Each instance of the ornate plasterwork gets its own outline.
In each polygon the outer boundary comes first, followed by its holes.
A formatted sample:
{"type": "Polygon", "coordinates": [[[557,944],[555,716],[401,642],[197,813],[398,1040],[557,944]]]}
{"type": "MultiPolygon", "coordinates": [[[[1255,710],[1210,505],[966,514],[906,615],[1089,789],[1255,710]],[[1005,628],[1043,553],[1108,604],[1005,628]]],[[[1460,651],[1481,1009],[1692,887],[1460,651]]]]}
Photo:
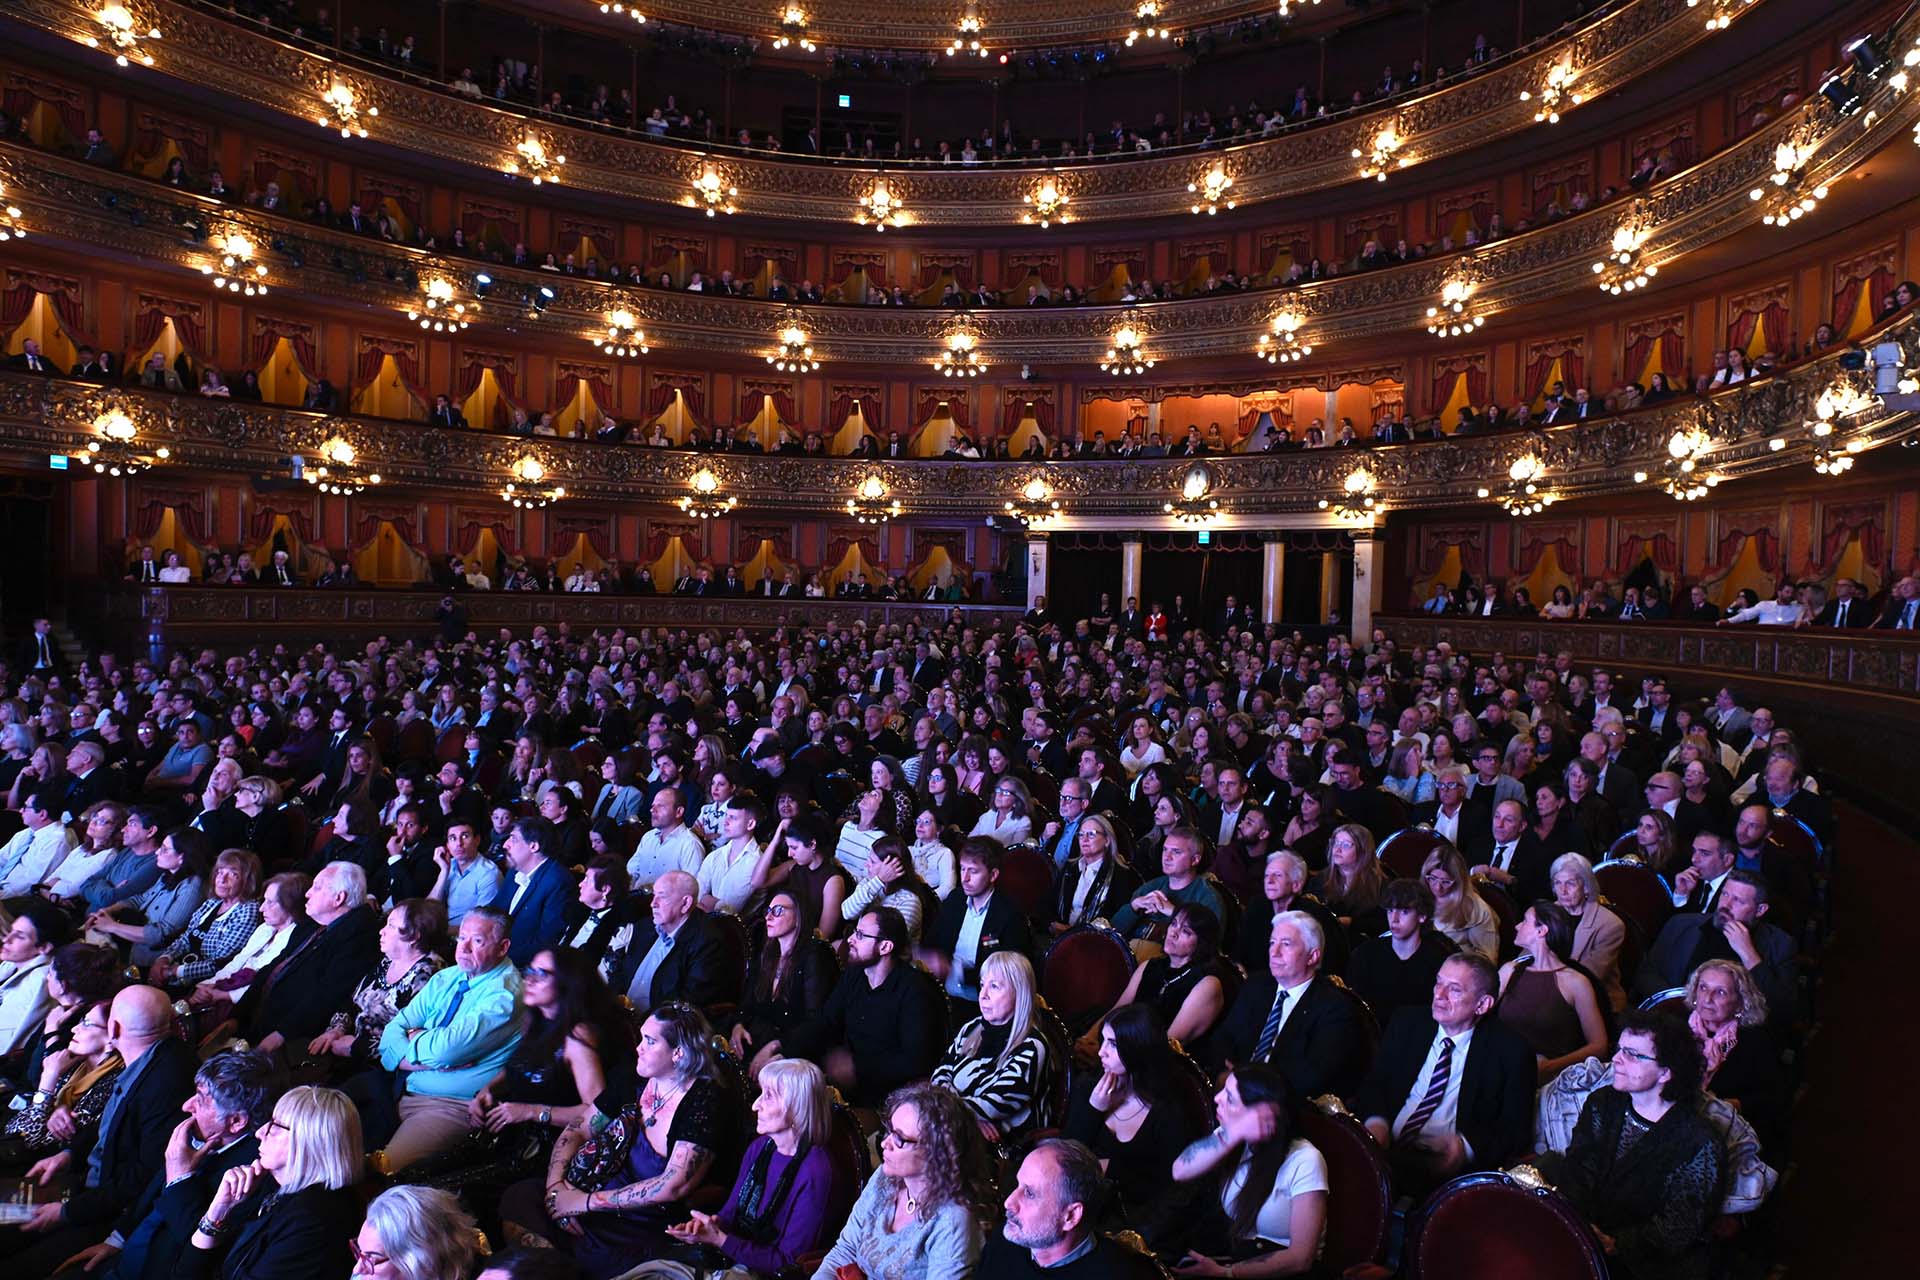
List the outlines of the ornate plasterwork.
{"type": "MultiPolygon", "coordinates": [[[[1229,165],[1241,204],[1344,185],[1352,180],[1351,149],[1368,146],[1389,114],[1408,143],[1405,154],[1422,164],[1534,127],[1532,108],[1518,98],[1552,65],[1571,56],[1582,69],[1583,91],[1598,97],[1708,38],[1687,0],[1630,0],[1559,41],[1484,74],[1359,116],[1212,153],[1229,165]]],[[[167,33],[158,73],[211,85],[232,96],[309,122],[336,76],[349,82],[364,107],[378,107],[380,136],[426,154],[496,172],[511,156],[528,128],[525,116],[346,67],[263,34],[163,0],[153,0],[167,33]]],[[[689,184],[709,163],[694,150],[543,123],[567,159],[566,187],[615,195],[651,205],[682,205],[689,184]]],[[[740,188],[740,209],[759,218],[842,222],[873,181],[871,169],[734,155],[724,158],[722,179],[740,188]]],[[[1034,177],[1032,168],[902,171],[896,166],[887,181],[921,226],[1005,226],[1017,213],[1034,177]]],[[[1188,207],[1193,155],[1181,153],[1070,169],[1076,223],[1175,215],[1188,207]]],[[[9,16],[71,38],[83,33],[86,13],[66,0],[12,0],[9,16]]]]}

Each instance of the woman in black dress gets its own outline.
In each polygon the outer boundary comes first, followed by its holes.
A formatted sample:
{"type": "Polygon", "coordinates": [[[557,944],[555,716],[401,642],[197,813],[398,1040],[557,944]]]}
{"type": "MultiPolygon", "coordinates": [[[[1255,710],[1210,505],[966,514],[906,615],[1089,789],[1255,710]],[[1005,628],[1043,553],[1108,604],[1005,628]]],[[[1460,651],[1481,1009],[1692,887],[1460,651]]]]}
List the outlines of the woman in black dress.
{"type": "Polygon", "coordinates": [[[748,970],[746,993],[729,1031],[730,1046],[741,1061],[750,1062],[749,1073],[755,1079],[770,1056],[766,1047],[782,1038],[792,1027],[823,1008],[840,974],[831,947],[812,930],[794,894],[782,889],[769,898],[764,917],[765,942],[753,957],[748,970]]]}
{"type": "MultiPolygon", "coordinates": [[[[1138,1003],[1152,1007],[1171,1038],[1182,1044],[1196,1044],[1209,1033],[1227,1008],[1238,982],[1232,969],[1218,954],[1222,925],[1210,908],[1198,903],[1180,905],[1168,923],[1163,953],[1135,969],[1114,1010],[1138,1003]]],[[[1096,1025],[1082,1043],[1090,1051],[1100,1030],[1096,1025]]]]}

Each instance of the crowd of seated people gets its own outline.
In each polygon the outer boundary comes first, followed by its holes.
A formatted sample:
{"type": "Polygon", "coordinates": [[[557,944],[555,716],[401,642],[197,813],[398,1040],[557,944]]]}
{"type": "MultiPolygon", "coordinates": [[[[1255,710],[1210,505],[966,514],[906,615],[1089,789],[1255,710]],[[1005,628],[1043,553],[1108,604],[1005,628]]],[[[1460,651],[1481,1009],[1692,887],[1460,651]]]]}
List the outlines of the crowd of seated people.
{"type": "MultiPolygon", "coordinates": [[[[1432,617],[1505,618],[1536,617],[1548,620],[1622,623],[1675,622],[1698,626],[1779,626],[1791,628],[1920,630],[1920,578],[1904,574],[1876,593],[1855,577],[1836,577],[1831,591],[1819,581],[1782,579],[1771,599],[1762,600],[1753,588],[1740,588],[1726,607],[1715,604],[1702,583],[1667,588],[1656,579],[1617,587],[1597,578],[1584,588],[1556,585],[1545,602],[1535,603],[1527,586],[1492,580],[1452,585],[1439,580],[1419,609],[1432,617]]],[[[1655,722],[1664,729],[1671,723],[1676,737],[1707,717],[1701,705],[1674,705],[1666,681],[1650,678],[1641,696],[1655,700],[1655,722]]],[[[1609,688],[1588,688],[1584,678],[1574,675],[1582,701],[1589,695],[1606,706],[1609,688]]],[[[1556,657],[1556,669],[1566,671],[1573,657],[1564,651],[1556,657]]]]}
{"type": "Polygon", "coordinates": [[[1049,1268],[1112,1276],[1146,1262],[1105,1235],[1125,1228],[1186,1275],[1291,1274],[1311,1269],[1342,1186],[1301,1119],[1322,1095],[1341,1097],[1379,1147],[1397,1192],[1420,1199],[1461,1173],[1545,1160],[1606,1251],[1636,1277],[1693,1276],[1728,1259],[1787,1159],[1792,1049],[1806,1036],[1802,945],[1817,945],[1832,806],[1790,729],[1723,689],[1710,709],[1558,659],[1303,639],[1228,610],[1150,630],[1136,608],[1093,629],[1038,610],[1005,629],[946,623],[719,637],[538,628],[530,635],[182,652],[158,660],[93,651],[79,667],[34,637],[0,675],[0,788],[7,796],[0,882],[10,917],[0,971],[0,1077],[13,1100],[0,1165],[48,1195],[0,1240],[25,1278],[73,1265],[110,1275],[329,1276],[430,1257],[434,1276],[515,1275],[534,1246],[555,1275],[841,1274],[900,1277],[1049,1268]],[[1094,939],[1135,969],[1071,1028],[1045,995],[1052,939],[1094,939]],[[1593,826],[1563,820],[1580,806],[1607,806],[1593,826]],[[1603,900],[1622,875],[1641,891],[1603,900]]]}

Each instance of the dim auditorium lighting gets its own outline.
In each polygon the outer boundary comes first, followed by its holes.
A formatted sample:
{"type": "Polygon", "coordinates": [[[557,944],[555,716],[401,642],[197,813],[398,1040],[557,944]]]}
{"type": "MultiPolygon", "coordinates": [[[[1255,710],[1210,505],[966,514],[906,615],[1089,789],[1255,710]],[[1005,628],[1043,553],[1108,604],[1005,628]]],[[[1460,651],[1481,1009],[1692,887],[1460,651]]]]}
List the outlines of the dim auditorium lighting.
{"type": "Polygon", "coordinates": [[[883,524],[901,515],[903,508],[898,499],[890,499],[887,486],[877,474],[869,474],[859,483],[854,496],[846,500],[845,511],[862,524],[883,524]]]}
{"type": "Polygon", "coordinates": [[[796,47],[802,51],[810,53],[817,51],[817,46],[809,36],[809,14],[797,4],[789,4],[782,10],[779,21],[780,33],[773,41],[771,47],[776,51],[796,47]]]}
{"type": "Polygon", "coordinates": [[[684,514],[704,521],[727,514],[737,507],[739,498],[725,494],[719,478],[710,468],[702,466],[688,479],[692,493],[678,498],[677,504],[684,514]]]}
{"type": "Polygon", "coordinates": [[[142,23],[128,6],[120,3],[108,3],[92,14],[101,34],[82,37],[83,44],[110,53],[118,67],[126,68],[135,60],[150,68],[156,63],[152,50],[143,47],[142,41],[160,41],[163,33],[156,24],[147,23],[145,31],[141,30],[142,23]]]}
{"type": "Polygon", "coordinates": [[[1351,157],[1362,161],[1360,173],[1363,180],[1385,181],[1392,170],[1409,166],[1413,158],[1401,153],[1407,140],[1399,131],[1396,124],[1390,123],[1381,128],[1366,148],[1356,147],[1351,150],[1351,157]]]}
{"type": "Polygon", "coordinates": [[[452,332],[466,329],[470,323],[469,308],[466,303],[457,300],[452,283],[442,278],[434,278],[422,283],[423,300],[418,306],[408,309],[408,319],[419,324],[422,329],[437,332],[452,332]]]}
{"type": "Polygon", "coordinates": [[[604,354],[619,358],[634,358],[651,353],[648,340],[633,311],[622,308],[606,313],[607,326],[604,334],[595,338],[595,347],[604,354]]]}
{"type": "Polygon", "coordinates": [[[510,160],[503,168],[508,177],[528,177],[534,186],[559,182],[559,170],[567,162],[564,154],[550,153],[544,143],[533,134],[529,134],[516,145],[517,160],[510,160]]]}
{"type": "Polygon", "coordinates": [[[93,424],[98,436],[89,442],[82,460],[97,474],[118,477],[138,474],[170,459],[170,451],[165,447],[158,448],[151,455],[140,452],[137,443],[137,429],[128,415],[116,408],[98,415],[93,424]]]}
{"type": "Polygon", "coordinates": [[[1159,0],[1141,0],[1135,9],[1136,24],[1127,35],[1125,45],[1131,49],[1139,40],[1168,39],[1172,33],[1163,20],[1163,7],[1159,0]]]}
{"type": "Polygon", "coordinates": [[[731,215],[736,211],[737,187],[726,182],[709,165],[692,182],[692,195],[689,202],[692,207],[703,210],[710,219],[720,213],[731,215]]]}
{"type": "Polygon", "coordinates": [[[511,470],[512,478],[501,491],[502,500],[519,509],[539,509],[565,498],[566,492],[563,486],[545,484],[550,475],[544,465],[537,459],[529,455],[516,460],[511,470]]]}
{"type": "Polygon", "coordinates": [[[239,293],[247,297],[264,295],[269,291],[266,283],[267,267],[254,261],[255,247],[244,235],[236,233],[227,235],[221,244],[222,256],[218,268],[207,264],[201,267],[202,274],[211,277],[214,288],[239,293]]]}
{"type": "Polygon", "coordinates": [[[1563,112],[1583,102],[1583,95],[1572,88],[1579,74],[1570,62],[1560,62],[1550,68],[1543,84],[1537,95],[1528,89],[1520,93],[1521,102],[1537,102],[1534,119],[1538,123],[1558,124],[1563,112]]]}
{"type": "Polygon", "coordinates": [[[1049,174],[1041,179],[1035,189],[1021,197],[1027,208],[1020,219],[1023,223],[1047,229],[1054,223],[1064,224],[1068,221],[1067,208],[1071,198],[1061,188],[1053,175],[1049,174]]]}
{"type": "Polygon", "coordinates": [[[1436,337],[1455,337],[1473,332],[1484,324],[1485,318],[1471,309],[1472,286],[1466,281],[1455,279],[1444,283],[1440,304],[1427,308],[1427,331],[1436,337]]]}
{"type": "Polygon", "coordinates": [[[1222,163],[1215,162],[1205,174],[1188,184],[1187,191],[1196,197],[1190,207],[1190,212],[1197,215],[1203,212],[1211,216],[1216,214],[1221,207],[1231,210],[1237,207],[1237,200],[1228,194],[1233,186],[1233,179],[1226,171],[1222,163]]]}
{"type": "Polygon", "coordinates": [[[620,15],[629,16],[638,24],[645,24],[648,20],[639,8],[620,3],[601,3],[599,7],[600,13],[608,15],[620,15]]]}
{"type": "Polygon", "coordinates": [[[378,117],[378,106],[361,106],[359,98],[350,86],[334,79],[322,100],[324,111],[316,120],[322,128],[336,129],[342,139],[361,138],[368,138],[367,120],[378,117]]]}
{"type": "Polygon", "coordinates": [[[1300,316],[1291,312],[1282,312],[1272,318],[1269,332],[1260,335],[1255,355],[1271,364],[1288,363],[1302,359],[1312,354],[1313,348],[1299,340],[1298,331],[1303,322],[1300,316]]]}

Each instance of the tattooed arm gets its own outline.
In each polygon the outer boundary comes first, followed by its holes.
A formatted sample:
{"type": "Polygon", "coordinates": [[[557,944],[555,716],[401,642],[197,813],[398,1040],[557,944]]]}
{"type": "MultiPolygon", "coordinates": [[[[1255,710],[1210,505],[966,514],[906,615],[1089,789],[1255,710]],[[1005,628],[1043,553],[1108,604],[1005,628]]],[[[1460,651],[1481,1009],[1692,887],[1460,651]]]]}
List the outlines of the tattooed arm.
{"type": "Polygon", "coordinates": [[[1224,1162],[1238,1150],[1240,1143],[1229,1140],[1223,1127],[1213,1130],[1187,1146],[1174,1161],[1172,1172],[1175,1180],[1181,1182],[1193,1181],[1205,1176],[1224,1162]]]}
{"type": "Polygon", "coordinates": [[[682,1199],[703,1183],[714,1162],[714,1152],[682,1139],[670,1151],[665,1171],[655,1177],[623,1186],[593,1193],[586,1198],[588,1211],[623,1211],[654,1204],[670,1204],[682,1199]]]}

